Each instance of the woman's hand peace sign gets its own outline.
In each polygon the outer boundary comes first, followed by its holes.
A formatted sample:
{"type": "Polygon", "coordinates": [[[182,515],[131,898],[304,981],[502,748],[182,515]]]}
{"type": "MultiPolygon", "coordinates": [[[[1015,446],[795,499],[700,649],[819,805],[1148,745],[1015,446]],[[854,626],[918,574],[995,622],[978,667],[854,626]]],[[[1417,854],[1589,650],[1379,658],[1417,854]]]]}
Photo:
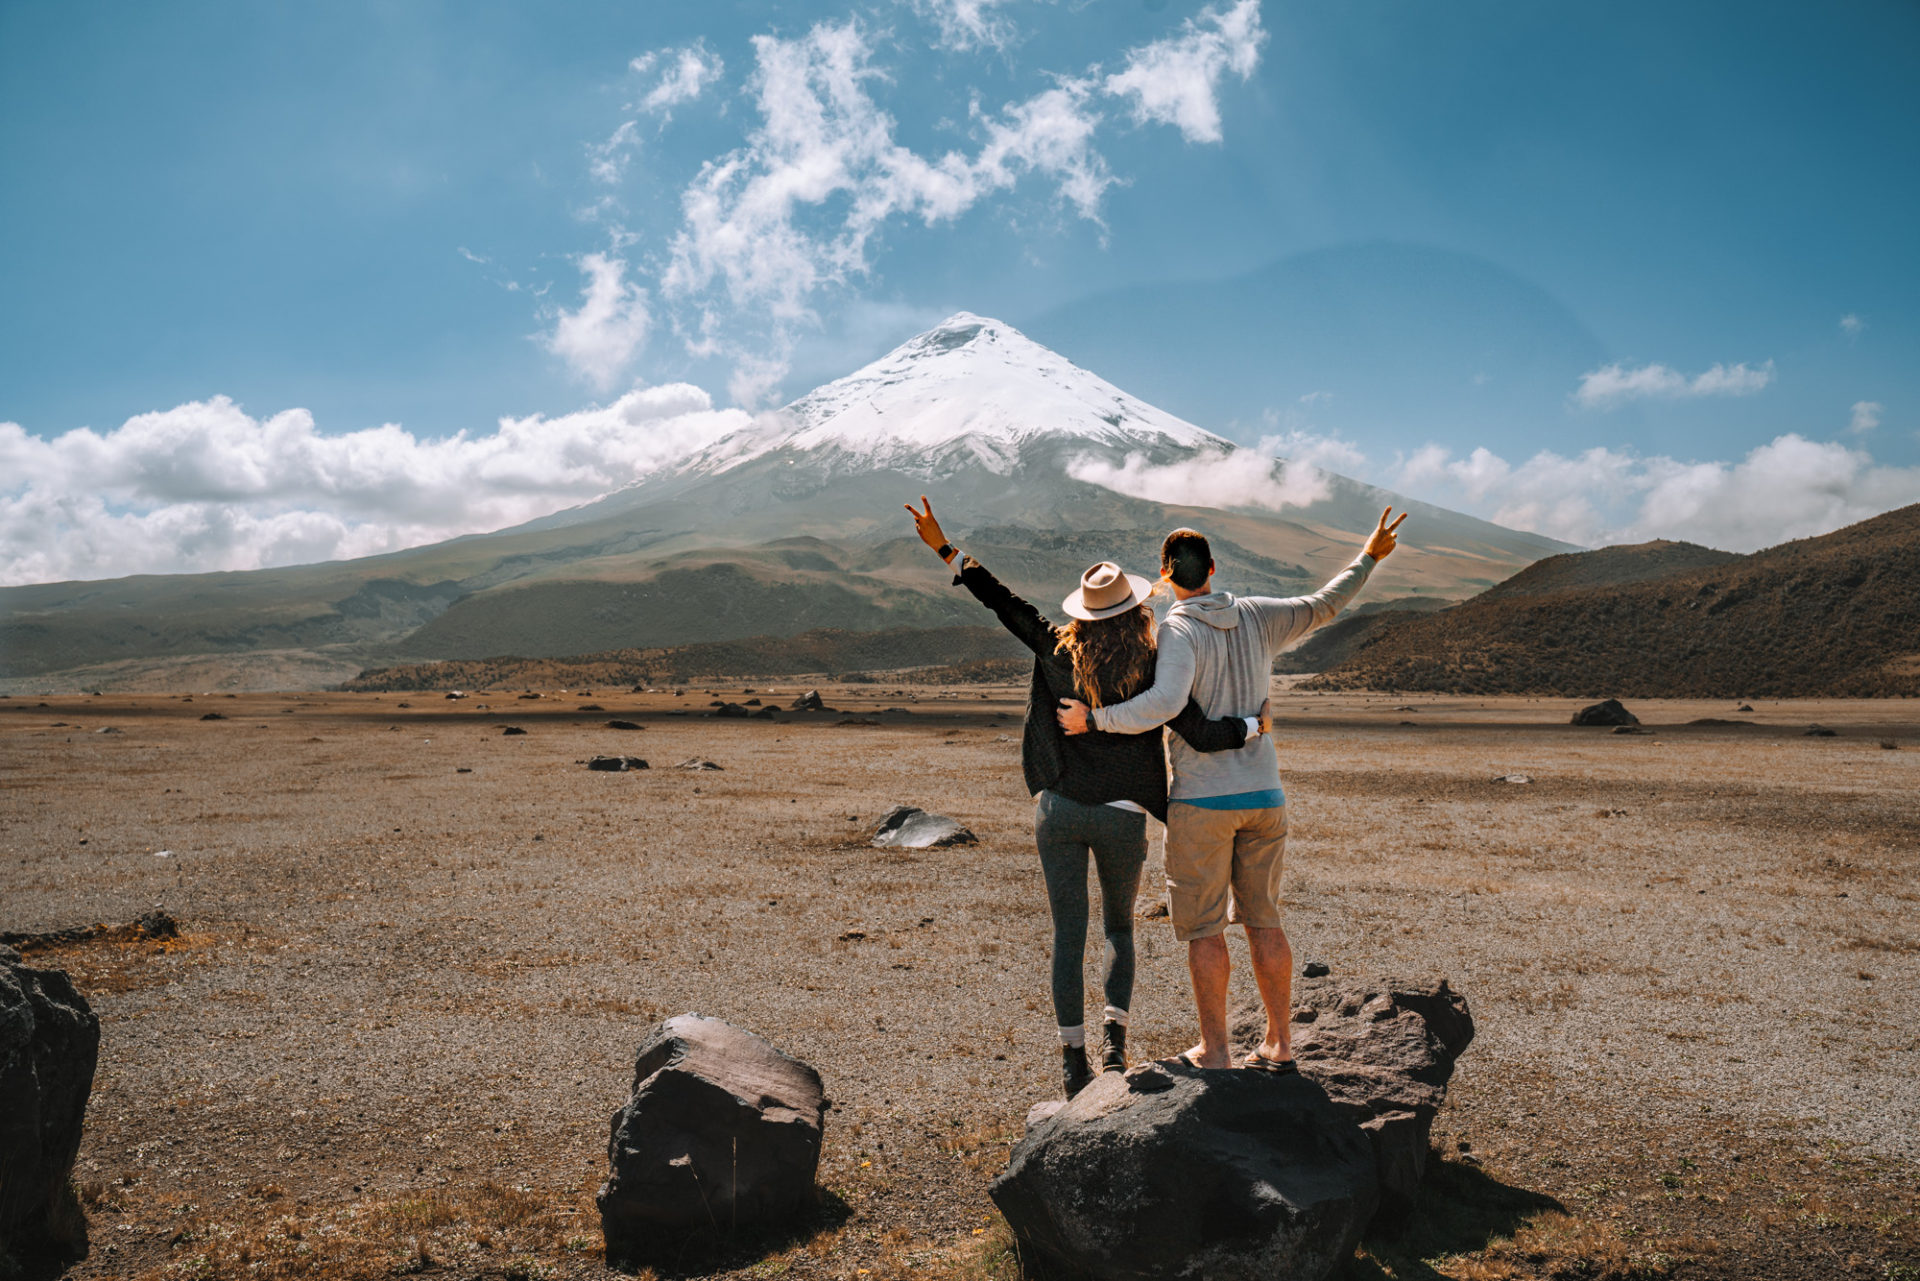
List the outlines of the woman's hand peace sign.
{"type": "Polygon", "coordinates": [[[1383,511],[1376,529],[1369,536],[1363,549],[1364,553],[1372,557],[1377,561],[1382,560],[1397,547],[1396,532],[1401,523],[1407,518],[1407,513],[1403,512],[1389,524],[1393,510],[1390,506],[1383,511]]]}
{"type": "Polygon", "coordinates": [[[923,495],[920,502],[924,505],[924,511],[915,508],[911,502],[904,504],[905,508],[913,518],[918,535],[928,546],[937,552],[949,543],[932,511],[930,501],[923,495]]]}

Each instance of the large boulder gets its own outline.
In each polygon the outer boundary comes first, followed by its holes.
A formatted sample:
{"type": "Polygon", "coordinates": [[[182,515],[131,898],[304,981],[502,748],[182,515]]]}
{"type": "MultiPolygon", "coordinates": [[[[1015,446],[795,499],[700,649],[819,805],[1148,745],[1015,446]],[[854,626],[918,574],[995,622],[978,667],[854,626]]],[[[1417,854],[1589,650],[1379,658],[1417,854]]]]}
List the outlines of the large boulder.
{"type": "Polygon", "coordinates": [[[796,698],[790,703],[791,710],[804,711],[829,711],[817,689],[811,689],[796,698]]]}
{"type": "Polygon", "coordinates": [[[1318,1085],[1304,1077],[1155,1063],[1123,1074],[1106,1073],[1028,1131],[990,1192],[1025,1250],[1104,1281],[1159,1281],[1164,1278],[1319,1280],[1350,1257],[1377,1204],[1376,1162],[1366,1137],[1318,1085]]]}
{"type": "Polygon", "coordinates": [[[84,1254],[85,1226],[68,1191],[97,1062],[99,1037],[98,1020],[62,971],[30,968],[11,947],[0,946],[0,1241],[32,1249],[49,1245],[84,1254]]]}
{"type": "Polygon", "coordinates": [[[1572,724],[1580,726],[1623,726],[1639,724],[1638,718],[1616,699],[1610,699],[1585,707],[1576,712],[1571,719],[1572,724]]]}
{"type": "Polygon", "coordinates": [[[609,1261],[634,1265],[675,1252],[695,1234],[777,1223],[812,1203],[826,1101],[819,1073],[760,1038],[720,1020],[689,1013],[657,1025],[638,1049],[632,1098],[612,1115],[608,1175],[597,1196],[609,1261]]]}
{"type": "Polygon", "coordinates": [[[909,806],[897,806],[881,819],[870,842],[873,847],[916,849],[978,843],[976,836],[956,819],[909,806]]]}
{"type": "MultiPolygon", "coordinates": [[[[1378,1165],[1383,1210],[1393,1215],[1410,1209],[1425,1171],[1432,1124],[1454,1070],[1455,1061],[1473,1039],[1473,1023],[1466,1002],[1445,979],[1356,979],[1324,977],[1304,980],[1294,987],[1291,1029],[1293,1052],[1302,1072],[1324,1089],[1331,1101],[1368,1133],[1378,1165]]],[[[1232,1022],[1235,1040],[1250,1047],[1264,1034],[1265,1013],[1257,1003],[1239,1008],[1232,1022]]]]}

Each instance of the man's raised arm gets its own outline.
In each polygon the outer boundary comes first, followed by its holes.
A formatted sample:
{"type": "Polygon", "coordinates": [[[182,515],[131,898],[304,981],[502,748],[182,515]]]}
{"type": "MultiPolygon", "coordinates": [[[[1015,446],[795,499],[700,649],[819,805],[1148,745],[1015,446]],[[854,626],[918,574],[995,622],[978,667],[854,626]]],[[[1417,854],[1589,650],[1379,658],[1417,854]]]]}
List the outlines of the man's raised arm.
{"type": "Polygon", "coordinates": [[[1196,668],[1190,643],[1171,628],[1161,628],[1154,685],[1125,702],[1090,711],[1076,700],[1063,700],[1058,717],[1067,734],[1077,734],[1091,728],[1114,733],[1141,733],[1161,726],[1184,710],[1190,697],[1196,668]]]}
{"type": "Polygon", "coordinates": [[[1359,592],[1375,566],[1397,547],[1397,527],[1407,518],[1405,512],[1388,524],[1393,509],[1387,508],[1356,559],[1320,589],[1312,594],[1289,598],[1241,597],[1240,604],[1261,625],[1268,650],[1276,653],[1294,641],[1331,621],[1359,592]]]}

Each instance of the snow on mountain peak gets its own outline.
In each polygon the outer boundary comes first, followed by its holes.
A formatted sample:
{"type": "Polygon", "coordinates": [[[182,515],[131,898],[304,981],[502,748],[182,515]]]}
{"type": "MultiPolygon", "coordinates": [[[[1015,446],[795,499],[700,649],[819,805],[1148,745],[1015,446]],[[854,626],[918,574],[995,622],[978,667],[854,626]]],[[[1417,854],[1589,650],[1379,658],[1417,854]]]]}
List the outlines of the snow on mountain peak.
{"type": "Polygon", "coordinates": [[[1231,443],[1133,397],[999,321],[961,311],[857,371],[813,390],[779,411],[774,422],[720,442],[694,465],[699,470],[724,470],[779,449],[841,454],[863,467],[937,471],[953,465],[978,464],[1002,474],[1012,470],[1027,445],[1067,438],[1120,450],[1225,450],[1231,443]]]}

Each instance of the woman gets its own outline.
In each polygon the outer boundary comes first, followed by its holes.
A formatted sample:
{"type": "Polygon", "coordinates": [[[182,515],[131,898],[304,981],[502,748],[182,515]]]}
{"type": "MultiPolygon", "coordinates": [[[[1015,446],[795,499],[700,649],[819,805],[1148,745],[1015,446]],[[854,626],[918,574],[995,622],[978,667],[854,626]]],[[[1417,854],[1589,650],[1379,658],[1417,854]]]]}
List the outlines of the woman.
{"type": "MultiPolygon", "coordinates": [[[[1167,775],[1160,733],[1065,735],[1053,714],[1061,699],[1074,697],[1094,707],[1124,701],[1152,684],[1156,654],[1149,582],[1106,561],[1091,567],[1062,606],[1073,621],[1058,628],[947,540],[924,495],[922,511],[906,503],[920,537],[956,570],[955,584],[964,586],[1036,655],[1022,748],[1023,771],[1030,791],[1037,794],[1036,836],[1053,922],[1052,994],[1062,1049],[1063,1087],[1069,1099],[1092,1079],[1085,1043],[1082,967],[1088,918],[1086,871],[1090,854],[1099,879],[1106,950],[1103,1070],[1124,1071],[1126,1034],[1134,977],[1132,913],[1146,851],[1146,817],[1167,818],[1167,775]]],[[[1264,728],[1263,717],[1209,720],[1191,699],[1169,726],[1199,752],[1237,748],[1264,728]]]]}

